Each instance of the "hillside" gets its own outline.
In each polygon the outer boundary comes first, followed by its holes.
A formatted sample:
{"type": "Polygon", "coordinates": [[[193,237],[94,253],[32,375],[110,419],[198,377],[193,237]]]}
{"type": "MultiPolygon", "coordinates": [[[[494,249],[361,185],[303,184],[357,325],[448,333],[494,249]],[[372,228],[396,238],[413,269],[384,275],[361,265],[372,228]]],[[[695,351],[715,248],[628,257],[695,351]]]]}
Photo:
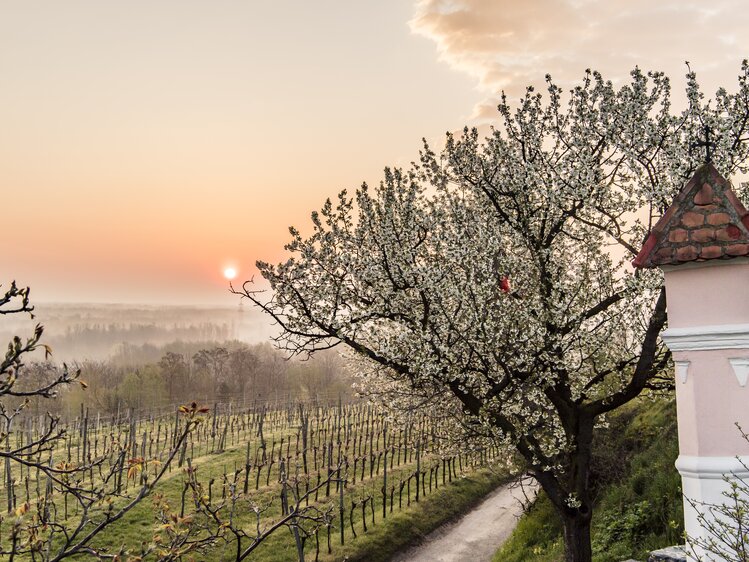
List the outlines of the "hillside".
{"type": "MultiPolygon", "coordinates": [[[[678,450],[675,403],[672,399],[641,400],[611,417],[607,428],[598,431],[595,446],[594,474],[597,498],[592,527],[593,554],[595,562],[618,562],[630,558],[646,560],[648,551],[680,543],[683,531],[683,521],[680,478],[674,466],[678,450]]],[[[539,498],[520,522],[510,539],[495,555],[494,562],[556,562],[563,557],[562,529],[551,504],[544,494],[539,494],[539,498]]]]}

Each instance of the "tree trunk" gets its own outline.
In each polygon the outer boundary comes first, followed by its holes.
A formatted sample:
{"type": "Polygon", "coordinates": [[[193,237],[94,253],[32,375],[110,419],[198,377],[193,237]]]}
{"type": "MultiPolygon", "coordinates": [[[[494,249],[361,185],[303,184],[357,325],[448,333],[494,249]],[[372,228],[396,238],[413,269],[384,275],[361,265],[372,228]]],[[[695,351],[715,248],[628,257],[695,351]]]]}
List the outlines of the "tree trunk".
{"type": "Polygon", "coordinates": [[[565,562],[591,562],[592,558],[590,529],[592,513],[589,508],[581,513],[579,509],[574,511],[572,515],[565,514],[563,517],[564,529],[565,555],[565,562]]]}

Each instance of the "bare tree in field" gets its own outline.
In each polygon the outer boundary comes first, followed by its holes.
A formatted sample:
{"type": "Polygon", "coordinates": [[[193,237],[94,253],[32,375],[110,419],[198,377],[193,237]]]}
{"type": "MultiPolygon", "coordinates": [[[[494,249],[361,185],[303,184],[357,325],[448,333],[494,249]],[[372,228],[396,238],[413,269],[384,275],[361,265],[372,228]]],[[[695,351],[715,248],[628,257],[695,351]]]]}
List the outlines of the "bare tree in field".
{"type": "Polygon", "coordinates": [[[497,125],[483,142],[475,129],[447,136],[445,148],[438,154],[425,144],[420,160],[407,170],[387,170],[379,188],[360,187],[352,197],[345,192],[312,215],[313,231],[308,238],[291,228],[290,259],[277,265],[257,263],[273,292],[268,298],[246,283],[241,293],[275,319],[283,331],[277,342],[293,353],[307,354],[342,344],[383,369],[390,378],[433,400],[456,400],[465,411],[523,458],[563,520],[567,562],[591,561],[590,527],[593,510],[590,476],[594,427],[603,417],[649,389],[667,388],[671,380],[664,377],[670,357],[658,338],[666,322],[666,300],[659,272],[633,271],[628,262],[637,254],[650,227],[701,163],[703,155],[689,148],[708,125],[715,134],[715,165],[725,174],[746,170],[749,123],[749,65],[744,62],[736,94],[721,89],[707,104],[691,71],[688,76],[686,111],[672,112],[669,80],[661,74],[633,71],[629,82],[618,88],[591,71],[567,97],[549,78],[546,96],[529,89],[517,108],[501,98],[497,125]]]}
{"type": "Polygon", "coordinates": [[[242,491],[241,469],[227,476],[228,490],[225,498],[211,499],[206,485],[198,476],[198,470],[191,465],[185,470],[184,489],[192,500],[185,515],[185,493],[181,506],[173,505],[165,496],[157,496],[155,503],[157,519],[159,523],[155,545],[141,555],[145,558],[152,555],[161,562],[182,560],[185,555],[217,546],[222,549],[222,560],[233,560],[239,562],[248,558],[273,535],[283,530],[290,531],[296,546],[296,560],[305,562],[305,551],[307,540],[315,539],[316,560],[320,549],[318,532],[329,528],[338,508],[334,502],[314,502],[315,495],[327,486],[338,483],[343,488],[344,481],[338,475],[343,467],[337,464],[322,481],[312,483],[308,476],[288,473],[288,466],[282,461],[279,472],[280,492],[259,501],[242,491]],[[281,503],[281,515],[270,516],[272,506],[281,503]],[[251,514],[249,518],[242,516],[247,513],[251,514]]]}

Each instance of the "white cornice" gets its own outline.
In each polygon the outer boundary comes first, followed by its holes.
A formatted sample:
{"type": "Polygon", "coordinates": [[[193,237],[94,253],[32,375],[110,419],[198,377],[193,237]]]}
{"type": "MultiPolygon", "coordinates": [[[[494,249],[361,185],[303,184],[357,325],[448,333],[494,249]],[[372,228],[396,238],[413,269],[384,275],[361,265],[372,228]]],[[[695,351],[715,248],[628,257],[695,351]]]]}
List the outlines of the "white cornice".
{"type": "Polygon", "coordinates": [[[676,468],[683,477],[696,477],[702,479],[722,479],[726,476],[734,476],[744,478],[749,477],[749,456],[729,457],[730,456],[716,457],[706,457],[679,455],[675,463],[676,468]]]}
{"type": "Polygon", "coordinates": [[[682,271],[690,269],[700,269],[709,267],[728,266],[746,265],[749,264],[749,258],[745,257],[736,257],[728,259],[715,259],[698,262],[698,261],[684,263],[673,265],[663,265],[659,266],[665,274],[675,271],[682,271]]]}
{"type": "Polygon", "coordinates": [[[685,351],[731,349],[749,349],[749,324],[733,324],[731,325],[719,325],[676,328],[669,328],[663,332],[662,339],[672,352],[685,351]]]}

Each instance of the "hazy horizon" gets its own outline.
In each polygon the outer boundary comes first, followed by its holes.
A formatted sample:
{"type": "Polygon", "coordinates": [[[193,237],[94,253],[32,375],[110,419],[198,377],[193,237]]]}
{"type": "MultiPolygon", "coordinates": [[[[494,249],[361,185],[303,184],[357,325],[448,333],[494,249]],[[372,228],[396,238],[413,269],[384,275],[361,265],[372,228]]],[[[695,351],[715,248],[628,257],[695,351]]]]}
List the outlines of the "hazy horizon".
{"type": "MultiPolygon", "coordinates": [[[[135,304],[123,303],[51,303],[35,302],[34,319],[25,314],[7,317],[0,327],[0,341],[10,341],[14,335],[29,337],[38,322],[44,326],[44,340],[53,350],[52,359],[58,363],[65,361],[106,360],[126,346],[140,346],[161,347],[179,342],[211,342],[217,344],[232,341],[238,341],[248,344],[270,343],[277,330],[270,319],[253,306],[135,304]]],[[[38,349],[36,359],[44,358],[44,350],[38,349]]]]}

